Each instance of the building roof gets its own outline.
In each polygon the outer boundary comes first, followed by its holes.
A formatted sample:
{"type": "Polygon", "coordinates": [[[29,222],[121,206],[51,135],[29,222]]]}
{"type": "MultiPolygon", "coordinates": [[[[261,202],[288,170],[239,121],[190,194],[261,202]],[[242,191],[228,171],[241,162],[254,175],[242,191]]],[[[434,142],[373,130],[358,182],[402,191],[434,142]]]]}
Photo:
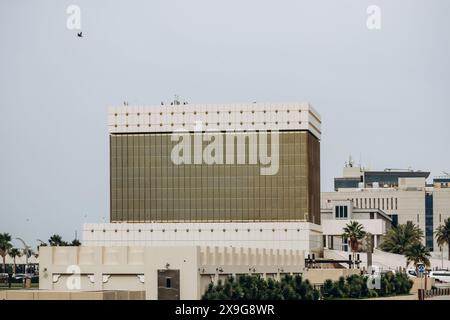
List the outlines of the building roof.
{"type": "MultiPolygon", "coordinates": [[[[376,208],[357,208],[353,207],[353,213],[357,213],[355,214],[362,213],[370,213],[372,212],[377,213],[383,217],[384,219],[390,221],[388,222],[392,222],[392,219],[387,213],[380,209],[376,208]]],[[[326,214],[332,214],[334,209],[332,208],[321,208],[321,214],[325,213],[326,214]]]]}
{"type": "Polygon", "coordinates": [[[410,170],[394,170],[386,169],[383,171],[364,171],[365,176],[385,176],[402,177],[406,177],[404,178],[411,177],[417,177],[428,178],[430,174],[430,172],[420,171],[421,170],[416,171],[410,170]]]}

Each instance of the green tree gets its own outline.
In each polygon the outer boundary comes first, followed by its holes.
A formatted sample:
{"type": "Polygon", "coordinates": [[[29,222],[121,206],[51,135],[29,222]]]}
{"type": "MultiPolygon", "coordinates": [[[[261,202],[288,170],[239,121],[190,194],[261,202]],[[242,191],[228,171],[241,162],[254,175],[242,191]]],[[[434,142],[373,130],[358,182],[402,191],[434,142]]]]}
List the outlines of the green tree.
{"type": "Polygon", "coordinates": [[[74,239],[71,243],[70,245],[73,246],[81,246],[81,242],[77,239],[74,239]]]}
{"type": "Polygon", "coordinates": [[[363,225],[356,221],[350,221],[350,223],[345,226],[343,230],[344,230],[344,233],[342,234],[342,238],[348,241],[352,252],[353,254],[358,251],[359,246],[359,242],[365,237],[366,233],[364,229],[363,225]]]}
{"type": "Polygon", "coordinates": [[[9,255],[13,260],[13,274],[17,273],[16,272],[16,257],[20,257],[22,255],[20,250],[16,248],[11,248],[8,253],[9,255]]]}
{"type": "Polygon", "coordinates": [[[381,250],[397,254],[402,254],[404,255],[408,247],[409,246],[416,243],[421,243],[423,236],[423,232],[418,226],[413,224],[410,220],[405,224],[401,224],[397,226],[390,229],[383,237],[383,241],[380,246],[381,250]]]}
{"type": "Polygon", "coordinates": [[[67,243],[63,241],[61,236],[57,234],[53,234],[49,239],[48,242],[50,246],[63,246],[67,243]]]}
{"type": "Polygon", "coordinates": [[[271,278],[266,280],[259,276],[249,275],[241,275],[236,279],[232,277],[228,278],[224,284],[219,280],[217,285],[210,284],[202,297],[205,300],[214,300],[218,299],[227,300],[318,300],[320,296],[320,292],[314,289],[308,280],[303,280],[301,276],[296,276],[286,275],[279,282],[271,278]]]}
{"type": "Polygon", "coordinates": [[[435,235],[438,245],[442,247],[442,246],[447,245],[448,251],[448,260],[450,260],[450,218],[447,218],[444,222],[444,224],[439,226],[435,231],[435,235]]]}
{"type": "Polygon", "coordinates": [[[416,271],[417,273],[418,271],[418,265],[422,263],[426,266],[430,266],[430,261],[429,259],[431,255],[430,254],[429,250],[420,242],[416,242],[408,246],[405,253],[405,257],[407,258],[407,267],[412,263],[414,264],[416,271]]]}
{"type": "Polygon", "coordinates": [[[6,272],[6,254],[7,256],[9,250],[12,248],[11,240],[11,235],[8,233],[0,233],[0,256],[2,257],[3,261],[3,272],[6,272]]]}

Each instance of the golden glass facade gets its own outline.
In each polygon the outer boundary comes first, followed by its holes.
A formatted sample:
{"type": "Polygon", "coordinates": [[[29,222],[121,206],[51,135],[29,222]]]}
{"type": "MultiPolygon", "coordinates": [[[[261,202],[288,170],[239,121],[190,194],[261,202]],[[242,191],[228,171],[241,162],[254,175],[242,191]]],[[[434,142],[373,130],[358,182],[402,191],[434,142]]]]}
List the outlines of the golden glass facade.
{"type": "Polygon", "coordinates": [[[246,221],[293,221],[306,220],[320,224],[320,148],[319,140],[307,131],[284,131],[279,133],[279,169],[276,175],[260,175],[261,164],[188,164],[174,165],[171,159],[171,151],[176,142],[171,142],[171,133],[127,134],[110,134],[111,222],[191,222],[246,221]]]}

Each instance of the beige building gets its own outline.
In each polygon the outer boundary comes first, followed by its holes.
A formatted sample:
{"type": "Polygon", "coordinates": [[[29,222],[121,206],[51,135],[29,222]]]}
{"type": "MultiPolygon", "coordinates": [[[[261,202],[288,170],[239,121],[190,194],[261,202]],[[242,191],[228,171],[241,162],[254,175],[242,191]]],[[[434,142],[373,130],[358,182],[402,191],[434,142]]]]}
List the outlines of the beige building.
{"type": "Polygon", "coordinates": [[[321,209],[332,209],[332,201],[348,200],[352,202],[354,208],[363,209],[377,209],[381,210],[391,217],[393,225],[405,223],[411,221],[422,229],[425,235],[424,244],[435,252],[439,251],[433,232],[446,219],[450,217],[450,190],[449,185],[450,177],[435,178],[434,183],[429,185],[426,180],[429,176],[429,172],[406,170],[387,169],[383,171],[371,171],[355,166],[350,162],[344,167],[343,176],[335,179],[335,192],[322,192],[321,197],[321,209]]]}
{"type": "Polygon", "coordinates": [[[200,299],[208,284],[225,278],[231,275],[238,276],[242,274],[257,274],[267,277],[279,278],[285,274],[298,274],[303,272],[305,263],[303,252],[298,250],[236,248],[218,247],[202,247],[196,246],[184,247],[40,247],[40,290],[59,291],[105,291],[118,290],[145,291],[147,299],[200,299]]]}
{"type": "Polygon", "coordinates": [[[54,297],[55,293],[61,293],[61,299],[75,299],[88,296],[97,299],[139,299],[143,297],[139,292],[144,292],[145,299],[152,300],[163,299],[199,300],[210,283],[216,283],[231,276],[238,277],[242,275],[259,275],[265,278],[281,279],[285,274],[295,275],[300,274],[314,284],[322,284],[326,279],[336,280],[343,276],[359,273],[359,269],[305,269],[305,256],[302,250],[216,247],[199,246],[181,247],[144,247],[140,246],[128,247],[40,247],[40,279],[39,295],[29,295],[28,299],[44,299],[54,297]]]}
{"type": "Polygon", "coordinates": [[[366,232],[372,234],[372,243],[376,249],[381,242],[382,237],[392,226],[392,218],[382,210],[378,209],[367,209],[355,208],[351,200],[333,200],[327,208],[322,209],[321,217],[324,242],[324,246],[326,249],[330,249],[346,251],[350,251],[348,243],[342,237],[343,230],[350,221],[356,221],[361,224],[366,232]]]}

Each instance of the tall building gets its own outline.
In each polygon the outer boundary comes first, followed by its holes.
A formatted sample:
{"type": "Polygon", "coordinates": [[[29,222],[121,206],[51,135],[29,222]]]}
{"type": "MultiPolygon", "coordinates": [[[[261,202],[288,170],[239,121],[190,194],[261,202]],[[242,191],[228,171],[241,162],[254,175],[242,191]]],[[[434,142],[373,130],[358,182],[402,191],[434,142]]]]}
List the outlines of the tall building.
{"type": "Polygon", "coordinates": [[[308,103],[276,104],[239,104],[195,105],[175,101],[169,105],[139,107],[123,106],[110,109],[108,122],[110,145],[111,210],[110,215],[111,224],[87,224],[84,228],[84,243],[90,245],[124,244],[128,241],[136,241],[144,245],[158,245],[184,242],[198,245],[209,244],[294,248],[320,252],[322,245],[320,223],[320,154],[321,120],[317,112],[308,103]]]}
{"type": "Polygon", "coordinates": [[[411,221],[422,229],[424,233],[424,243],[431,251],[439,251],[434,235],[434,231],[446,219],[450,217],[450,190],[449,185],[450,177],[435,178],[433,184],[427,184],[426,180],[429,176],[430,172],[395,169],[388,169],[381,171],[372,171],[354,165],[350,160],[344,168],[342,177],[335,178],[335,192],[323,192],[321,198],[321,208],[330,209],[334,201],[350,200],[355,208],[366,209],[380,209],[391,217],[393,226],[411,221]]]}

